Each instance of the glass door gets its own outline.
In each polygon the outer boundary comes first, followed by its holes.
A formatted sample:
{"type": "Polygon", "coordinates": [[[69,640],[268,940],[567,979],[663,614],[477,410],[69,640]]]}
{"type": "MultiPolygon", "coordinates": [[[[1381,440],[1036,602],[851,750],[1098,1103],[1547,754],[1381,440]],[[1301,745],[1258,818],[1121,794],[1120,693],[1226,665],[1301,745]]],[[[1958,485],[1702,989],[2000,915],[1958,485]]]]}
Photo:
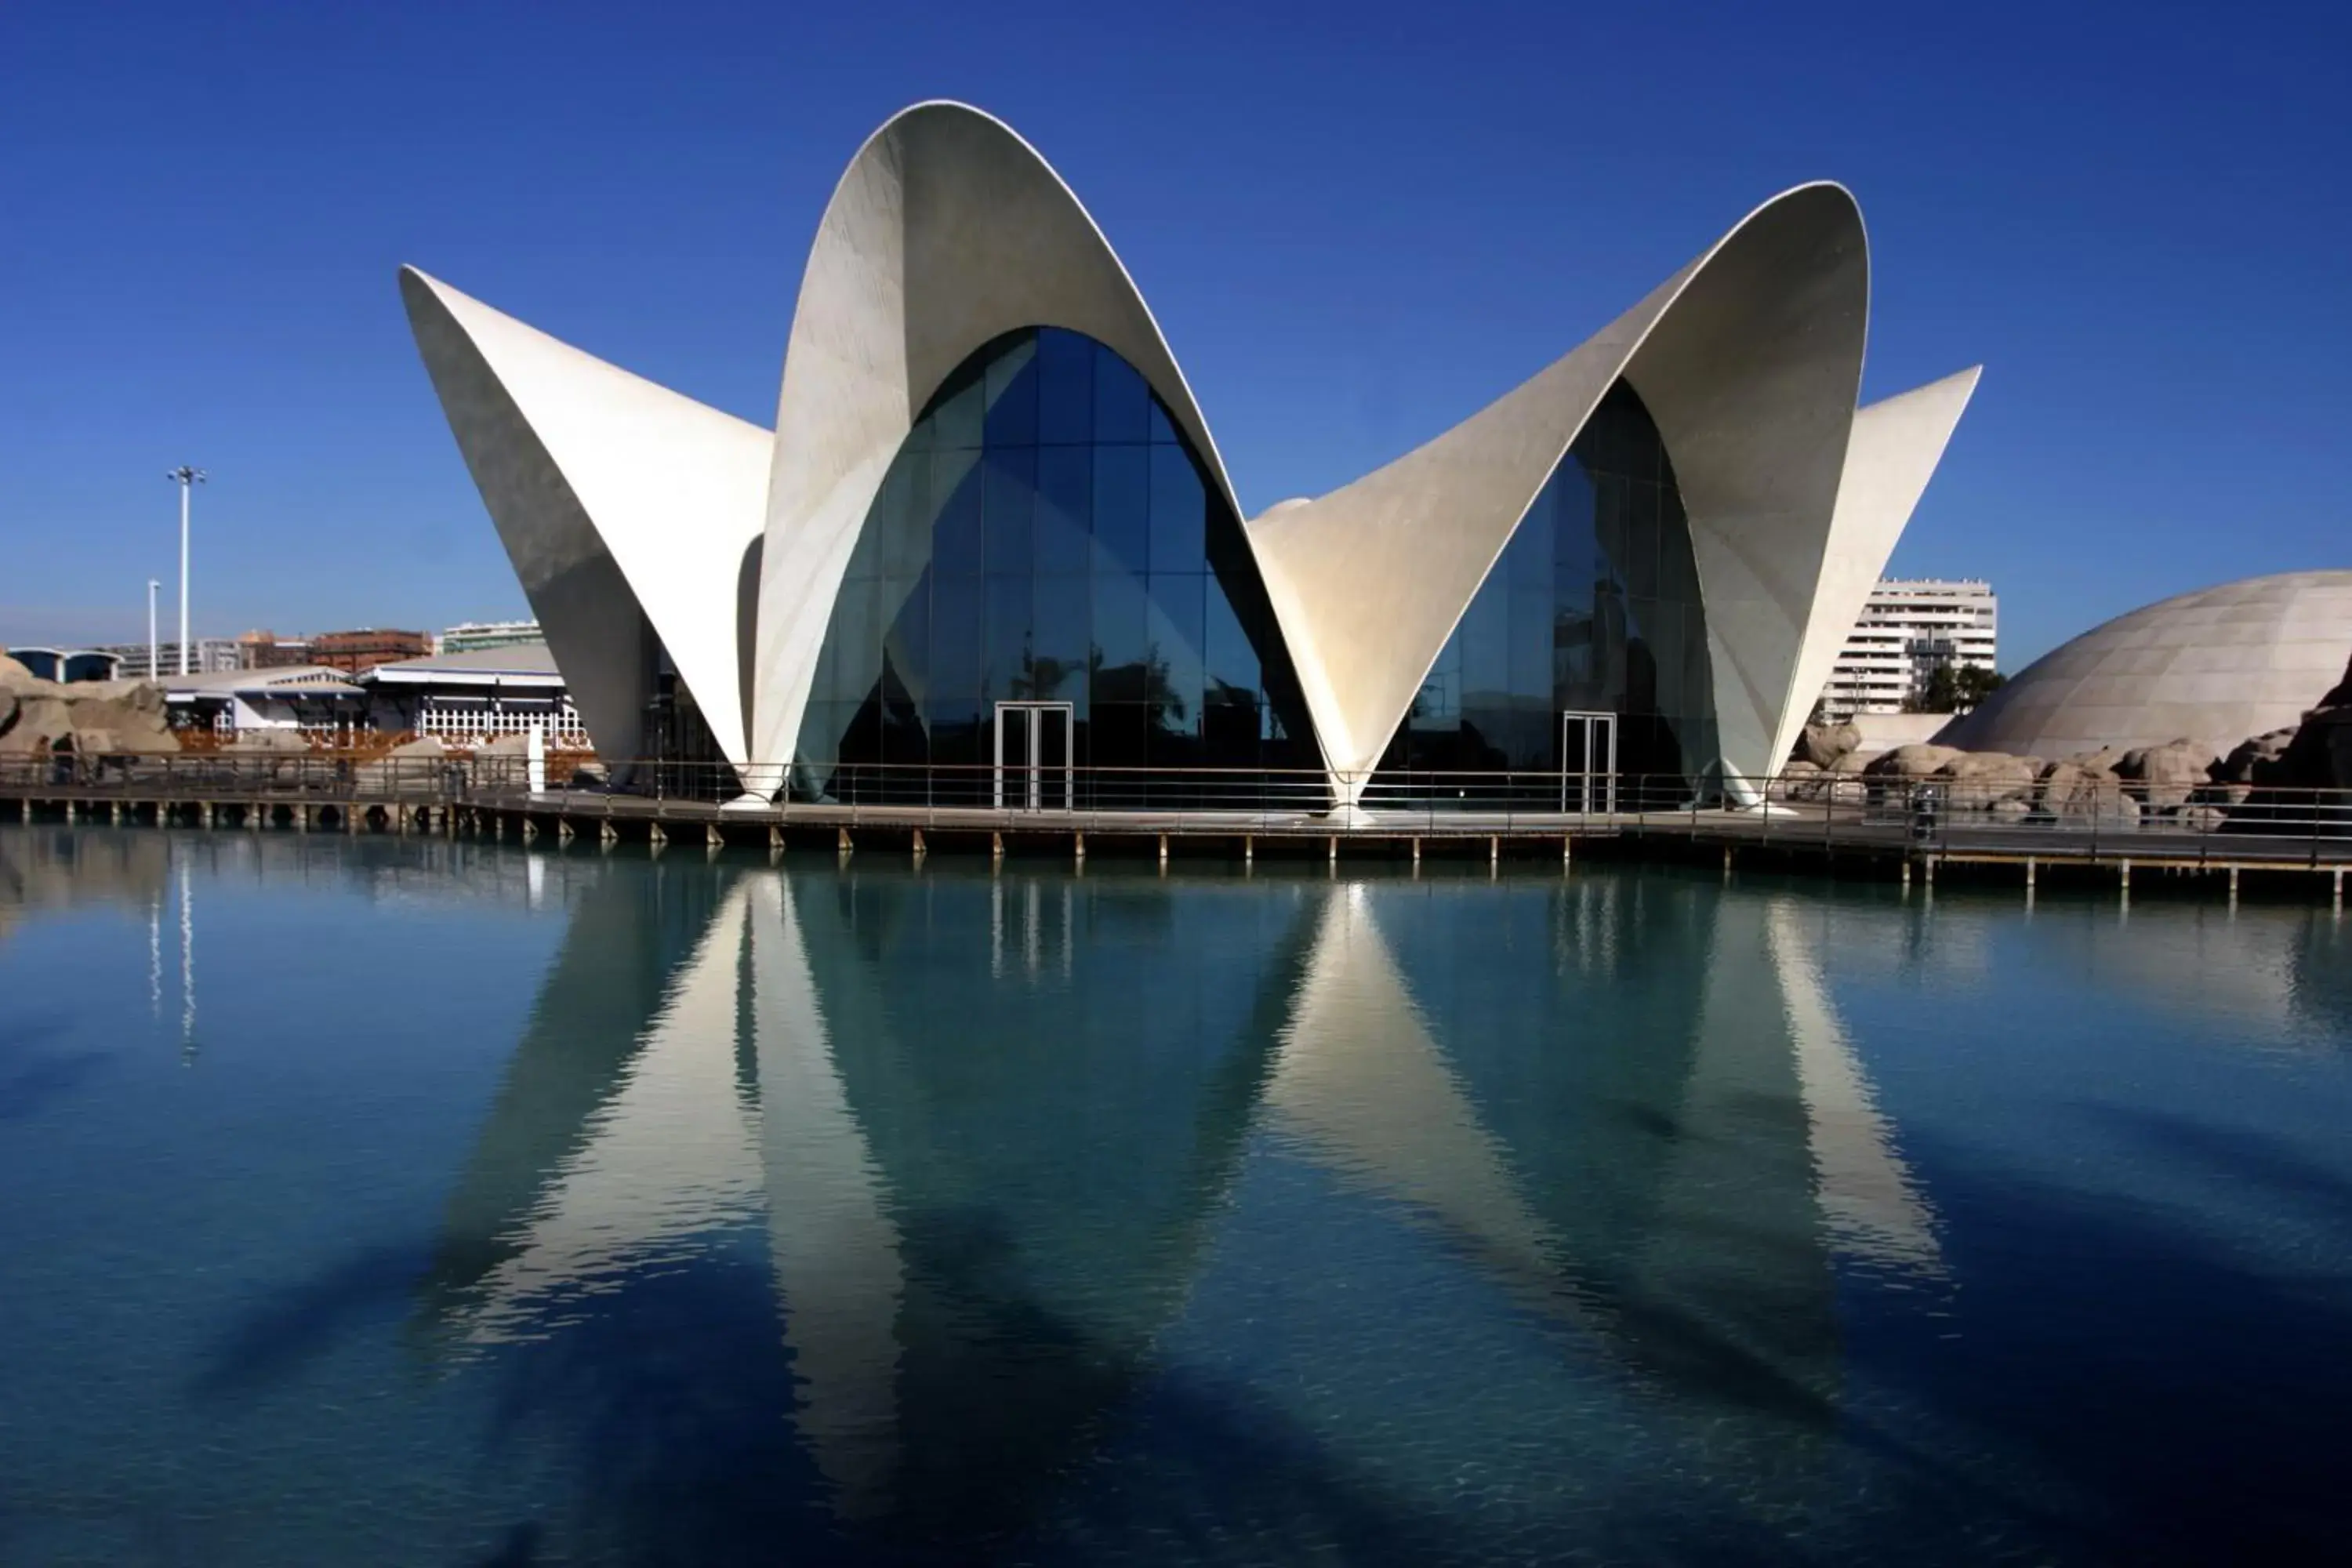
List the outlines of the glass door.
{"type": "Polygon", "coordinates": [[[1562,715],[1561,774],[1561,808],[1562,812],[1612,813],[1615,810],[1616,735],[1617,716],[1613,713],[1567,711],[1562,715]]]}
{"type": "Polygon", "coordinates": [[[1005,702],[996,703],[992,803],[999,810],[1066,810],[1071,805],[1073,705],[1066,702],[1005,702]]]}

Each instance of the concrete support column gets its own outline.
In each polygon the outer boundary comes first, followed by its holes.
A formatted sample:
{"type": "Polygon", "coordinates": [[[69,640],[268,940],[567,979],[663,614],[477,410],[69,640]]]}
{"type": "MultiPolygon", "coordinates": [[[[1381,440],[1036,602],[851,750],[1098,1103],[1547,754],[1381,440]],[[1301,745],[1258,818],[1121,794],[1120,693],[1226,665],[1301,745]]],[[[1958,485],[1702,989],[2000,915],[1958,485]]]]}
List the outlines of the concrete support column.
{"type": "Polygon", "coordinates": [[[1254,835],[1244,835],[1244,868],[1254,868],[1254,835]]]}
{"type": "Polygon", "coordinates": [[[919,863],[927,855],[927,847],[923,831],[919,826],[912,829],[911,839],[911,858],[919,863]]]}
{"type": "Polygon", "coordinates": [[[1076,862],[1082,865],[1086,858],[1085,834],[1080,831],[1074,833],[1074,858],[1076,862]]]}

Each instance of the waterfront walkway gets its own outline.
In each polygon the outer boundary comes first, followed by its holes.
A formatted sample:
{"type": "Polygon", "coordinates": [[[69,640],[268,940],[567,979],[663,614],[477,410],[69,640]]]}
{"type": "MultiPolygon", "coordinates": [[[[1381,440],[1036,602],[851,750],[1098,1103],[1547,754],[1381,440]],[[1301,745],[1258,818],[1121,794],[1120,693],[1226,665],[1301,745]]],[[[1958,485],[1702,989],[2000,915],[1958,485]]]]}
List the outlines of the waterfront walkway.
{"type": "Polygon", "coordinates": [[[2186,831],[2165,818],[2126,825],[2000,822],[1975,811],[1921,812],[1912,802],[1775,803],[1768,811],[1701,808],[1571,812],[1458,804],[1360,808],[1341,813],[1282,808],[1019,809],[987,806],[801,804],[745,809],[704,799],[584,789],[527,790],[520,769],[394,768],[367,763],[330,768],[280,763],[267,771],[178,768],[150,775],[0,774],[0,820],[87,820],[255,830],[455,834],[563,842],[770,847],[824,846],[843,853],[1057,855],[1082,861],[1090,852],[1170,858],[1375,860],[1482,859],[1493,868],[1546,858],[1568,868],[1580,855],[1743,865],[1933,882],[1939,872],[2039,880],[2095,878],[2128,891],[2134,874],[2191,875],[2235,894],[2242,879],[2319,885],[2340,909],[2352,838],[2322,813],[2303,810],[2281,823],[2225,823],[2219,831],[2186,831]]]}

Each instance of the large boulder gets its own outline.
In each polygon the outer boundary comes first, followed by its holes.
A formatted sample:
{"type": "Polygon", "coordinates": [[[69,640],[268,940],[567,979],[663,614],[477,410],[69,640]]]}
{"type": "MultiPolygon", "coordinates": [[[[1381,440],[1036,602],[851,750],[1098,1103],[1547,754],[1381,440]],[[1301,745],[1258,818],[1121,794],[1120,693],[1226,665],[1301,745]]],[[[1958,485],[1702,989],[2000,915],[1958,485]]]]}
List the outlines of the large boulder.
{"type": "Polygon", "coordinates": [[[23,756],[49,752],[58,738],[72,734],[73,725],[70,707],[59,699],[33,692],[16,692],[14,721],[0,731],[0,754],[23,756]]]}
{"type": "Polygon", "coordinates": [[[168,725],[161,687],[142,682],[89,683],[68,687],[58,688],[68,704],[78,748],[89,754],[175,752],[181,749],[178,739],[168,725]]]}
{"type": "Polygon", "coordinates": [[[2069,826],[2115,825],[2126,826],[2137,822],[2139,804],[2126,794],[2121,781],[2113,773],[2069,760],[2046,764],[2038,782],[2036,803],[2041,814],[2060,824],[2069,826]]]}
{"type": "Polygon", "coordinates": [[[45,688],[52,684],[37,678],[22,663],[4,654],[0,654],[0,689],[22,692],[36,688],[45,688]]]}
{"type": "Polygon", "coordinates": [[[2006,802],[2031,804],[2042,763],[2040,759],[1997,752],[1964,752],[1951,758],[1935,771],[1933,777],[1949,782],[1948,803],[1957,809],[1988,809],[2006,802]]]}
{"type": "Polygon", "coordinates": [[[1955,748],[1923,742],[1898,746],[1873,759],[1863,770],[1866,777],[1922,780],[1932,776],[1951,762],[1966,753],[1955,748]]]}
{"type": "Polygon", "coordinates": [[[2233,829],[2250,832],[2317,833],[2329,837],[2352,837],[2352,795],[2330,792],[2352,792],[2352,665],[2347,665],[2345,679],[2306,713],[2284,748],[2262,769],[2251,795],[2231,813],[2233,829]]]}
{"type": "Polygon", "coordinates": [[[1791,761],[1807,763],[1818,770],[1827,771],[1835,767],[1839,762],[1854,752],[1863,742],[1860,730],[1849,721],[1832,725],[1806,724],[1795,746],[1791,761]]]}
{"type": "Polygon", "coordinates": [[[1798,756],[1785,763],[1773,793],[1787,800],[1808,800],[1816,798],[1822,794],[1824,771],[1820,765],[1798,756]]]}
{"type": "Polygon", "coordinates": [[[2217,759],[2210,747],[2184,737],[2160,745],[2135,749],[2125,753],[2114,770],[2131,794],[2151,810],[2171,811],[2186,804],[2210,782],[2217,759]]]}

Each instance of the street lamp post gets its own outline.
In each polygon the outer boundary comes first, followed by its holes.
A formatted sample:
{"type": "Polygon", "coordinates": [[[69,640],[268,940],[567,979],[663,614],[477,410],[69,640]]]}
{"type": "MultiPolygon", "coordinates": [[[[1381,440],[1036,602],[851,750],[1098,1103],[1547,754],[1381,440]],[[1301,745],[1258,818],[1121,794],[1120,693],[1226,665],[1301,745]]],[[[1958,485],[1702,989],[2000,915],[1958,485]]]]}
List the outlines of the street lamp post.
{"type": "Polygon", "coordinates": [[[150,680],[160,681],[163,674],[160,668],[157,609],[161,580],[148,579],[149,663],[147,677],[150,680]]]}
{"type": "Polygon", "coordinates": [[[193,486],[205,481],[208,477],[205,470],[184,465],[167,472],[167,478],[181,486],[180,534],[179,648],[178,652],[179,672],[183,677],[191,673],[188,610],[189,606],[190,495],[193,486]]]}

